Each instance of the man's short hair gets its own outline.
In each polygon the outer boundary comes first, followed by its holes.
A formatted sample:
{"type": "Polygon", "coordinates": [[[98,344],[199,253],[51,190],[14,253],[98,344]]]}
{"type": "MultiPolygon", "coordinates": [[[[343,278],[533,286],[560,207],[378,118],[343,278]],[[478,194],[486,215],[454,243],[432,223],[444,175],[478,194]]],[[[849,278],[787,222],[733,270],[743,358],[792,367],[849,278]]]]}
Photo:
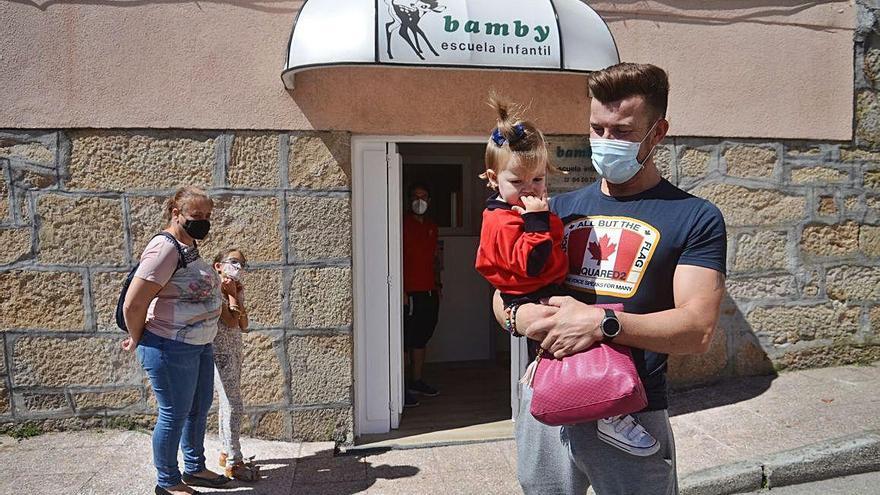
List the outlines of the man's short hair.
{"type": "Polygon", "coordinates": [[[588,85],[591,97],[602,103],[608,103],[635,96],[642,96],[647,104],[656,112],[658,118],[666,116],[668,102],[669,84],[667,73],[659,67],[649,64],[621,63],[590,74],[588,85]]]}

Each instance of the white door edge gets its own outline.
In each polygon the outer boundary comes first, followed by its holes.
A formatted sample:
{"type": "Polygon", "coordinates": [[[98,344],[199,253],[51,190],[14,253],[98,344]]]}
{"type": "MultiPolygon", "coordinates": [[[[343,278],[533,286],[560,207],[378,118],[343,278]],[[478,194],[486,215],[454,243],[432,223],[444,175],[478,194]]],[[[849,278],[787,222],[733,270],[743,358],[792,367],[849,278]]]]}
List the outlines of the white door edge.
{"type": "Polygon", "coordinates": [[[397,143],[387,142],[387,172],[388,236],[388,265],[389,269],[388,280],[389,308],[389,359],[391,400],[390,401],[390,424],[392,429],[398,429],[404,405],[404,387],[403,336],[402,272],[402,207],[401,203],[402,171],[402,160],[397,151],[397,143]]]}

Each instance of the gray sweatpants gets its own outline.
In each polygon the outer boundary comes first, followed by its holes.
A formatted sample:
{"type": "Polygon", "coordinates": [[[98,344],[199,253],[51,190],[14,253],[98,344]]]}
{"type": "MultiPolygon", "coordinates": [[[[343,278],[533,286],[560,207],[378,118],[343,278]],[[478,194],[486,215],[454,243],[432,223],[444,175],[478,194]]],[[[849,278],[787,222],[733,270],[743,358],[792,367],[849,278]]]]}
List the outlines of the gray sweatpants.
{"type": "Polygon", "coordinates": [[[519,481],[526,495],[584,495],[591,485],[597,495],[678,495],[673,434],[666,410],[640,413],[633,415],[661,444],[660,450],[652,456],[640,457],[629,454],[598,439],[595,422],[559,427],[551,427],[538,422],[529,412],[532,390],[523,386],[515,433],[518,457],[517,465],[519,481]]]}
{"type": "Polygon", "coordinates": [[[219,423],[219,434],[223,450],[228,455],[227,467],[242,462],[243,458],[240,443],[241,420],[244,412],[241,391],[242,347],[242,335],[239,328],[230,328],[220,321],[217,335],[214,340],[215,380],[215,389],[218,393],[219,401],[218,419],[219,423]]]}

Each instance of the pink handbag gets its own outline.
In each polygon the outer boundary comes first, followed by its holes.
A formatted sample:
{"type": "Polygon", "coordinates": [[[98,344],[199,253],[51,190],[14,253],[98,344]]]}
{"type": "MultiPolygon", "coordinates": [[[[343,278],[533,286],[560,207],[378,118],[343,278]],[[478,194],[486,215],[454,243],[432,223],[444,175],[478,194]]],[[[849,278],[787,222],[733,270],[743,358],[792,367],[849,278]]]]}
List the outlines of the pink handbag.
{"type": "MultiPolygon", "coordinates": [[[[537,420],[547,425],[556,426],[586,422],[608,417],[638,412],[648,406],[645,389],[638,375],[629,347],[612,343],[598,343],[582,352],[559,360],[541,353],[533,364],[534,375],[530,377],[533,394],[530,411],[537,420]]],[[[597,306],[618,310],[623,309],[621,304],[597,306]]]]}

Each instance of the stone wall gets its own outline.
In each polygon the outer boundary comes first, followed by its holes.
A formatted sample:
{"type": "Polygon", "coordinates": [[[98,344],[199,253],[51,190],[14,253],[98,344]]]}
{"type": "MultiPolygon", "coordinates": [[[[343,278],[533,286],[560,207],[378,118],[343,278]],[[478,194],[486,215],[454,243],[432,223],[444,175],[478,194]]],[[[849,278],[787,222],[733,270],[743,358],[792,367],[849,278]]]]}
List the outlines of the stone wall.
{"type": "Polygon", "coordinates": [[[344,133],[132,131],[69,131],[49,132],[0,132],[0,337],[0,421],[7,430],[13,423],[34,422],[46,429],[109,425],[151,424],[155,405],[147,381],[134,356],[119,349],[123,334],[114,326],[113,313],[121,282],[150,237],[163,228],[162,202],[180,184],[204,186],[216,200],[211,236],[199,246],[206,259],[225,246],[241,246],[253,268],[246,276],[252,331],[246,336],[243,378],[247,433],[268,438],[352,441],[352,315],[350,169],[350,137],[344,133]]]}
{"type": "MultiPolygon", "coordinates": [[[[853,138],[850,142],[790,142],[675,139],[658,153],[666,176],[681,187],[716,203],[724,213],[728,228],[728,295],[723,304],[719,327],[709,352],[700,356],[673,357],[669,363],[672,382],[685,385],[709,380],[713,377],[764,373],[774,368],[800,368],[880,360],[880,157],[880,4],[877,0],[856,0],[857,28],[854,34],[854,86],[855,92],[853,138]]],[[[804,119],[821,119],[824,109],[817,107],[814,115],[803,115],[804,119]]]]}
{"type": "Polygon", "coordinates": [[[674,356],[669,364],[673,383],[684,385],[708,381],[720,376],[738,376],[767,373],[774,369],[811,367],[842,363],[869,362],[880,358],[880,185],[874,177],[880,173],[880,153],[839,143],[738,141],[674,138],[656,154],[664,175],[682,188],[714,202],[723,212],[728,228],[728,263],[727,296],[724,302],[719,326],[709,352],[700,356],[674,356]]]}
{"type": "MultiPolygon", "coordinates": [[[[155,402],[136,359],[117,346],[122,336],[112,320],[120,283],[151,235],[162,228],[161,202],[179,183],[207,187],[216,201],[211,237],[200,245],[207,257],[224,246],[241,245],[253,268],[247,275],[253,331],[245,337],[244,390],[248,433],[269,438],[352,441],[352,320],[350,168],[349,135],[341,133],[130,131],[0,132],[0,236],[4,245],[0,266],[0,421],[8,428],[20,422],[37,422],[45,429],[152,423],[155,402]]],[[[702,383],[722,377],[768,373],[774,369],[870,361],[880,358],[880,151],[865,143],[739,141],[676,138],[657,151],[657,162],[670,181],[717,204],[725,215],[729,232],[727,296],[712,348],[705,355],[676,357],[670,361],[671,378],[678,386],[702,383]]]]}

